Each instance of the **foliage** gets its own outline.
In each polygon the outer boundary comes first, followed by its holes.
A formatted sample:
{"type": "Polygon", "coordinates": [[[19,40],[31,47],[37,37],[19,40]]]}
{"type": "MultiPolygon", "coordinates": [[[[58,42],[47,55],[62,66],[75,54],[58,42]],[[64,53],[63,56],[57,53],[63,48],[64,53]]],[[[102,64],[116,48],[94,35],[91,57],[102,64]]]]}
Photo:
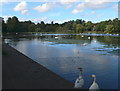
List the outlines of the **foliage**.
{"type": "Polygon", "coordinates": [[[114,26],[112,25],[106,25],[106,28],[104,32],[106,33],[110,33],[114,32],[114,26]]]}
{"type": "Polygon", "coordinates": [[[2,21],[2,31],[3,33],[10,32],[52,32],[67,33],[75,33],[90,32],[94,32],[115,33],[120,33],[120,25],[119,27],[120,21],[119,22],[118,18],[116,18],[112,20],[108,20],[97,23],[92,23],[91,21],[85,22],[85,21],[81,19],[73,20],[66,22],[65,22],[61,24],[55,23],[55,25],[53,20],[51,23],[52,24],[45,24],[44,21],[39,21],[41,22],[36,24],[30,21],[30,20],[28,21],[20,22],[16,16],[11,17],[13,18],[9,17],[7,21],[5,22],[3,18],[1,16],[0,18],[2,21]]]}

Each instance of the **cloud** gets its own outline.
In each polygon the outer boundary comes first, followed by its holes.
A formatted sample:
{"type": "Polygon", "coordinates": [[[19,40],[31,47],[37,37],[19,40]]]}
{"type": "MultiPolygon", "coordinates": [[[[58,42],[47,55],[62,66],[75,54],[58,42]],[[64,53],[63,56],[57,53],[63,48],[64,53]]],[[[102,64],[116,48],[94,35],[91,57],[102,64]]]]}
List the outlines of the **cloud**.
{"type": "Polygon", "coordinates": [[[113,5],[113,9],[116,9],[114,10],[118,11],[119,5],[117,4],[115,5],[113,5]]]}
{"type": "Polygon", "coordinates": [[[14,11],[19,11],[23,14],[28,14],[28,9],[27,8],[28,4],[25,2],[27,1],[23,1],[19,3],[19,4],[15,6],[14,11]]]}
{"type": "Polygon", "coordinates": [[[19,2],[23,0],[1,0],[0,2],[4,3],[15,2],[19,2]]]}
{"type": "Polygon", "coordinates": [[[52,20],[46,17],[44,17],[40,18],[32,19],[32,21],[36,23],[40,23],[41,21],[45,21],[44,22],[49,24],[53,21],[55,23],[57,23],[61,24],[70,20],[71,19],[59,20],[52,20]]]}
{"type": "Polygon", "coordinates": [[[61,24],[65,22],[70,21],[70,19],[67,19],[63,20],[54,20],[54,23],[58,23],[61,24]]]}
{"type": "Polygon", "coordinates": [[[78,2],[78,0],[60,0],[60,3],[64,5],[67,5],[72,4],[76,2],[78,2]]]}
{"type": "Polygon", "coordinates": [[[22,22],[30,20],[31,19],[19,18],[19,21],[22,22]]]}
{"type": "MultiPolygon", "coordinates": [[[[75,9],[71,12],[74,14],[76,14],[80,12],[80,10],[76,9],[75,9]]],[[[82,11],[82,10],[81,9],[81,11],[82,11]]]]}
{"type": "MultiPolygon", "coordinates": [[[[10,16],[12,18],[14,16],[10,15],[5,15],[7,16],[1,16],[3,17],[5,22],[7,21],[10,16]]],[[[28,19],[23,18],[19,18],[19,21],[28,21],[28,19]]]]}
{"type": "MultiPolygon", "coordinates": [[[[25,0],[27,2],[50,2],[48,3],[52,2],[56,3],[54,2],[62,2],[64,5],[66,1],[66,4],[72,2],[70,3],[75,2],[84,2],[88,1],[95,2],[104,2],[102,1],[107,2],[119,2],[119,0],[25,0]]],[[[1,0],[0,1],[1,2],[6,2],[4,3],[11,2],[19,2],[24,0],[1,0]]]]}
{"type": "Polygon", "coordinates": [[[47,22],[48,18],[47,20],[47,17],[41,17],[43,18],[33,19],[31,20],[36,23],[37,23],[42,21],[47,22]]]}
{"type": "Polygon", "coordinates": [[[7,21],[9,17],[13,17],[9,15],[5,15],[7,16],[3,16],[5,23],[7,21]]]}
{"type": "Polygon", "coordinates": [[[21,13],[24,14],[28,14],[28,10],[22,10],[21,13]]]}
{"type": "Polygon", "coordinates": [[[55,3],[46,3],[44,4],[43,4],[34,8],[34,10],[37,10],[39,12],[47,12],[55,7],[55,3]]]}
{"type": "Polygon", "coordinates": [[[98,0],[100,1],[96,0],[86,0],[83,2],[78,4],[74,10],[71,12],[74,14],[76,14],[84,10],[85,9],[89,9],[93,10],[97,9],[101,9],[110,7],[109,3],[111,3],[115,1],[118,1],[116,0],[98,0]]]}
{"type": "Polygon", "coordinates": [[[74,14],[78,14],[76,13],[82,12],[85,7],[84,3],[79,3],[81,4],[78,4],[76,8],[71,12],[74,14]]]}
{"type": "Polygon", "coordinates": [[[66,6],[66,8],[71,8],[74,3],[78,2],[78,0],[60,0],[60,4],[66,6]]]}

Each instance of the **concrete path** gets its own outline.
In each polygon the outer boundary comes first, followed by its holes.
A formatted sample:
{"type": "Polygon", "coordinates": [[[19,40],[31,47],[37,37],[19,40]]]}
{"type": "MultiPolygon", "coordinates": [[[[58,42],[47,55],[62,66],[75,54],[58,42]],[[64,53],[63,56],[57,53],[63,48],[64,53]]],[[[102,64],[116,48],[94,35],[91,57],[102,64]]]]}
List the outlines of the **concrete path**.
{"type": "Polygon", "coordinates": [[[54,73],[50,71],[41,65],[32,60],[21,53],[17,51],[8,45],[6,44],[2,44],[3,50],[2,63],[2,77],[3,75],[2,81],[3,89],[72,89],[74,87],[72,83],[66,80],[54,73]]]}

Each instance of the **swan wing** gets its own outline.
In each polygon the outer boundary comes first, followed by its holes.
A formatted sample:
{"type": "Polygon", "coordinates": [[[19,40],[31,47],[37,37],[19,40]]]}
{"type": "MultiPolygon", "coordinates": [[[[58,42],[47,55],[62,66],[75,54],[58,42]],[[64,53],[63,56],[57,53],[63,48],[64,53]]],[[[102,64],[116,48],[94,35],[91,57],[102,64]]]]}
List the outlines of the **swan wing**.
{"type": "Polygon", "coordinates": [[[77,78],[76,82],[75,80],[75,84],[74,88],[82,88],[82,87],[84,84],[84,79],[81,79],[77,78]]]}
{"type": "Polygon", "coordinates": [[[95,81],[90,87],[89,89],[96,89],[98,91],[99,87],[97,83],[95,81]]]}

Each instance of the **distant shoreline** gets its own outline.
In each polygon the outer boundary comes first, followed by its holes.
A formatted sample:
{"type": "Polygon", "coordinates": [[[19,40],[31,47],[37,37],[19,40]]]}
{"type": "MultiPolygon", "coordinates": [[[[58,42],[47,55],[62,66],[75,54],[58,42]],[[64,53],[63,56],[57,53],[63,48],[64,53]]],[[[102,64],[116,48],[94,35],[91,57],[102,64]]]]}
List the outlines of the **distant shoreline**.
{"type": "Polygon", "coordinates": [[[99,22],[100,23],[92,23],[91,21],[87,21],[80,19],[72,20],[65,22],[61,23],[63,24],[56,23],[53,21],[52,20],[50,24],[43,22],[45,21],[39,21],[39,23],[37,23],[37,24],[31,21],[32,20],[26,21],[22,21],[24,22],[19,21],[19,20],[16,16],[10,17],[9,17],[6,23],[2,17],[1,19],[3,23],[2,24],[2,31],[6,33],[9,32],[13,33],[16,32],[40,32],[57,33],[90,33],[88,32],[93,33],[116,33],[114,34],[120,33],[120,27],[119,29],[120,20],[117,18],[111,20],[111,19],[99,22]]]}
{"type": "Polygon", "coordinates": [[[50,35],[80,35],[93,36],[111,36],[120,37],[120,34],[116,33],[117,34],[113,33],[115,34],[111,33],[61,33],[47,32],[16,32],[12,33],[4,33],[3,35],[3,39],[5,35],[6,36],[10,34],[14,34],[12,35],[16,34],[14,35],[22,34],[20,35],[24,34],[22,35],[28,34],[32,34],[37,36],[50,35]]]}

